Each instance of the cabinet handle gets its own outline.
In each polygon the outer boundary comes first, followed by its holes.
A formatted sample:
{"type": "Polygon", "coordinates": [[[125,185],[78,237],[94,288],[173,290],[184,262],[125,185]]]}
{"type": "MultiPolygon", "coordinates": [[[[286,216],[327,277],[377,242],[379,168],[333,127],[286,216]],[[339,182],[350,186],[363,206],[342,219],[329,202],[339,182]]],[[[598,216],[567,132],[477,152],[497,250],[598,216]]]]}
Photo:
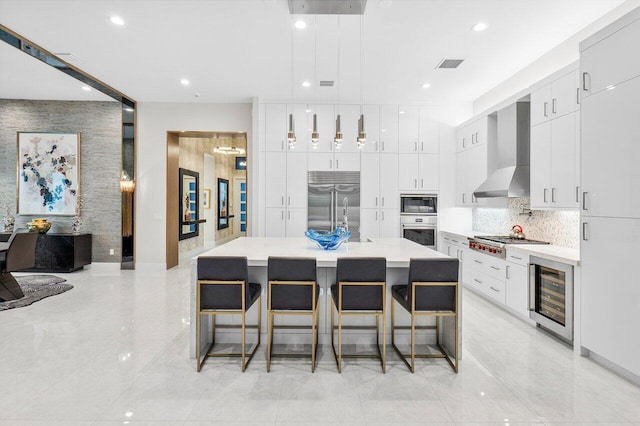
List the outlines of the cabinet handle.
{"type": "Polygon", "coordinates": [[[421,178],[421,188],[424,188],[424,180],[425,179],[421,178]]]}
{"type": "Polygon", "coordinates": [[[547,188],[544,188],[543,197],[543,202],[546,203],[547,203],[547,188]]]}
{"type": "Polygon", "coordinates": [[[555,98],[553,98],[552,101],[552,113],[555,114],[556,114],[557,111],[556,110],[557,99],[555,98]]]}
{"type": "Polygon", "coordinates": [[[580,104],[580,89],[579,86],[576,90],[576,104],[580,104]]]}
{"type": "Polygon", "coordinates": [[[281,140],[281,150],[284,151],[284,140],[281,140]]]}
{"type": "Polygon", "coordinates": [[[587,87],[587,77],[590,75],[586,72],[583,72],[582,75],[582,90],[586,91],[590,91],[589,90],[587,87]]]}
{"type": "Polygon", "coordinates": [[[576,186],[576,203],[579,203],[580,199],[579,201],[579,186],[576,186]]]}
{"type": "Polygon", "coordinates": [[[385,219],[385,215],[383,210],[381,213],[382,221],[386,220],[385,219]]]}
{"type": "Polygon", "coordinates": [[[378,197],[375,197],[375,205],[377,208],[378,204],[378,197]]]}
{"type": "Polygon", "coordinates": [[[582,236],[583,241],[588,241],[589,239],[589,237],[588,230],[589,232],[588,223],[583,221],[582,228],[583,238],[582,236]]]}
{"type": "Polygon", "coordinates": [[[424,152],[424,143],[425,142],[421,141],[421,151],[424,152]]]}
{"type": "Polygon", "coordinates": [[[474,281],[481,284],[484,282],[480,280],[474,278],[474,281]]]}
{"type": "Polygon", "coordinates": [[[281,206],[284,206],[284,196],[281,196],[281,206]]]}
{"type": "Polygon", "coordinates": [[[499,267],[491,266],[492,269],[500,271],[499,270],[501,269],[499,267]]]}
{"type": "Polygon", "coordinates": [[[288,219],[291,220],[291,212],[289,209],[288,214],[288,219]]]}
{"type": "Polygon", "coordinates": [[[510,255],[509,257],[510,257],[517,260],[522,260],[522,258],[517,256],[510,255]]]}
{"type": "Polygon", "coordinates": [[[414,151],[417,151],[418,150],[417,145],[417,141],[415,141],[414,144],[415,144],[414,149],[414,151]]]}
{"type": "Polygon", "coordinates": [[[462,147],[465,148],[466,148],[466,138],[463,138],[462,141],[462,147]]]}
{"type": "Polygon", "coordinates": [[[552,188],[551,193],[552,191],[552,203],[555,203],[556,202],[555,197],[556,188],[552,188]]]}
{"type": "Polygon", "coordinates": [[[329,169],[332,169],[333,166],[332,161],[331,159],[330,161],[330,165],[329,169]]]}
{"type": "Polygon", "coordinates": [[[284,220],[284,210],[282,210],[281,213],[281,219],[284,220]]]}
{"type": "Polygon", "coordinates": [[[447,249],[447,255],[450,256],[451,256],[450,252],[450,248],[452,247],[448,246],[447,249]]]}
{"type": "Polygon", "coordinates": [[[490,286],[490,289],[496,292],[500,292],[501,291],[497,289],[492,286],[490,286]]]}
{"type": "Polygon", "coordinates": [[[339,169],[339,159],[337,159],[336,162],[336,169],[339,169]]]}
{"type": "Polygon", "coordinates": [[[475,133],[474,134],[473,132],[472,137],[471,139],[472,145],[475,144],[475,133]]]}
{"type": "Polygon", "coordinates": [[[530,281],[528,296],[528,311],[535,311],[535,303],[536,285],[531,285],[535,282],[536,266],[533,264],[529,264],[529,283],[530,281]]]}
{"type": "Polygon", "coordinates": [[[385,149],[384,145],[384,141],[381,142],[382,147],[381,145],[381,150],[384,151],[385,149]]]}
{"type": "Polygon", "coordinates": [[[378,211],[376,211],[376,216],[375,220],[378,221],[378,211]]]}
{"type": "Polygon", "coordinates": [[[452,241],[457,244],[460,243],[456,240],[452,240],[452,241]]]}
{"type": "Polygon", "coordinates": [[[464,204],[466,202],[465,199],[465,193],[463,193],[462,196],[462,203],[464,204]]]}
{"type": "Polygon", "coordinates": [[[475,263],[482,264],[483,262],[478,260],[474,260],[475,263]]]}
{"type": "Polygon", "coordinates": [[[417,188],[417,178],[415,178],[414,181],[414,188],[417,188]]]}
{"type": "Polygon", "coordinates": [[[288,196],[288,204],[290,207],[291,203],[291,198],[292,197],[288,196]]]}
{"type": "Polygon", "coordinates": [[[510,279],[509,274],[509,265],[506,265],[505,270],[505,276],[507,280],[510,279]]]}
{"type": "Polygon", "coordinates": [[[582,208],[584,211],[588,211],[589,209],[587,205],[588,192],[583,192],[582,198],[582,208]]]}
{"type": "Polygon", "coordinates": [[[386,206],[385,205],[385,197],[382,197],[382,207],[386,206]]]}
{"type": "Polygon", "coordinates": [[[479,132],[476,132],[476,136],[475,141],[476,139],[476,144],[480,143],[479,142],[479,132]]]}
{"type": "Polygon", "coordinates": [[[548,117],[547,108],[548,103],[546,102],[544,102],[544,106],[543,107],[544,111],[543,113],[545,117],[548,117]]]}

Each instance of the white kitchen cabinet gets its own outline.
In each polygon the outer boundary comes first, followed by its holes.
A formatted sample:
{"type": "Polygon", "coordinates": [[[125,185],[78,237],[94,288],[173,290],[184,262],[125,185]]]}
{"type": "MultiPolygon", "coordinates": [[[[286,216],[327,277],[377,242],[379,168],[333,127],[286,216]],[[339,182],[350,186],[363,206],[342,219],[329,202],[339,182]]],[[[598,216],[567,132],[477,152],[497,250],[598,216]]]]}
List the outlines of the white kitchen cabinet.
{"type": "Polygon", "coordinates": [[[487,145],[483,144],[473,148],[462,151],[456,154],[456,183],[455,187],[456,193],[456,206],[461,207],[472,207],[479,206],[484,204],[482,200],[475,197],[472,193],[487,179],[487,145]]]}
{"type": "Polygon", "coordinates": [[[380,213],[379,209],[373,208],[361,208],[360,213],[360,235],[361,241],[365,241],[369,238],[378,238],[380,235],[380,213]]]}
{"type": "Polygon", "coordinates": [[[284,104],[267,104],[265,107],[265,137],[266,151],[285,151],[287,142],[287,128],[288,124],[287,119],[287,106],[284,104]]]}
{"type": "Polygon", "coordinates": [[[486,144],[489,138],[490,133],[489,128],[489,116],[484,116],[456,129],[456,152],[460,152],[469,149],[486,144]]]}
{"type": "Polygon", "coordinates": [[[307,222],[307,207],[303,208],[289,208],[286,213],[286,237],[304,237],[304,232],[308,229],[307,222]]]}
{"type": "Polygon", "coordinates": [[[418,154],[419,166],[419,189],[426,191],[438,191],[439,187],[439,154],[418,154]]]}
{"type": "Polygon", "coordinates": [[[640,40],[640,19],[636,21],[605,38],[585,48],[581,46],[580,60],[581,72],[582,95],[583,99],[636,77],[640,74],[640,56],[634,53],[637,46],[637,40],[640,40]]]}
{"type": "Polygon", "coordinates": [[[334,155],[334,166],[333,170],[338,171],[360,171],[360,153],[358,152],[351,153],[343,152],[336,152],[334,155]]]}
{"type": "Polygon", "coordinates": [[[286,237],[286,222],[285,218],[286,210],[285,208],[265,208],[265,237],[286,237]]]}
{"type": "Polygon", "coordinates": [[[576,166],[578,113],[574,112],[532,127],[531,132],[530,165],[531,181],[531,207],[536,209],[555,208],[564,209],[577,207],[575,174],[576,166]]]}
{"type": "Polygon", "coordinates": [[[508,262],[506,264],[505,302],[508,307],[519,314],[524,317],[529,317],[528,302],[529,295],[528,276],[529,268],[525,266],[516,263],[508,262]]]}
{"type": "Polygon", "coordinates": [[[381,153],[379,163],[380,164],[379,175],[380,201],[379,205],[381,208],[396,209],[400,209],[400,200],[398,183],[399,165],[398,154],[386,153],[381,153]]]}
{"type": "Polygon", "coordinates": [[[308,167],[309,171],[330,171],[334,170],[334,157],[333,153],[319,152],[313,152],[313,151],[308,154],[308,167]]]}
{"type": "Polygon", "coordinates": [[[401,236],[400,227],[400,209],[389,209],[385,208],[380,210],[380,221],[379,236],[382,238],[398,238],[401,236]]]}
{"type": "Polygon", "coordinates": [[[415,191],[419,190],[418,182],[419,168],[419,162],[418,155],[414,154],[401,154],[399,156],[399,191],[415,191]]]}
{"type": "Polygon", "coordinates": [[[380,105],[380,112],[379,126],[380,130],[380,144],[379,151],[383,153],[397,153],[399,149],[398,140],[398,123],[399,117],[398,113],[399,111],[397,105],[380,105]]]}
{"type": "Polygon", "coordinates": [[[399,151],[402,153],[439,153],[439,127],[438,114],[439,110],[437,107],[421,106],[399,106],[399,151]]]}
{"type": "Polygon", "coordinates": [[[399,187],[400,191],[438,191],[439,185],[439,154],[399,154],[399,187]]]}
{"type": "Polygon", "coordinates": [[[581,345],[636,375],[640,375],[640,342],[638,338],[638,314],[640,310],[640,289],[637,266],[640,249],[640,219],[582,217],[583,234],[580,247],[581,261],[581,345]]]}
{"type": "Polygon", "coordinates": [[[268,183],[265,188],[265,202],[267,208],[272,207],[285,208],[286,204],[287,188],[287,154],[284,152],[266,152],[266,174],[268,181],[268,183]]]}
{"type": "Polygon", "coordinates": [[[630,81],[619,85],[615,89],[602,92],[584,99],[582,104],[581,117],[582,128],[581,134],[582,216],[596,216],[640,218],[640,169],[638,165],[640,161],[640,132],[637,121],[640,116],[640,76],[630,81]]]}
{"type": "Polygon", "coordinates": [[[570,71],[535,90],[531,94],[531,125],[534,126],[564,115],[571,113],[579,109],[579,91],[578,70],[570,70],[570,71]]]}
{"type": "Polygon", "coordinates": [[[381,173],[380,160],[380,155],[373,153],[363,153],[361,159],[360,186],[361,190],[360,197],[360,207],[363,209],[379,209],[381,202],[380,198],[381,186],[380,178],[381,173]]]}
{"type": "Polygon", "coordinates": [[[364,153],[371,152],[379,152],[381,148],[380,137],[380,109],[378,105],[365,105],[363,108],[365,119],[365,130],[367,138],[366,142],[361,151],[364,153]]]}
{"type": "MultiPolygon", "coordinates": [[[[287,155],[287,163],[286,172],[287,176],[286,201],[287,208],[307,208],[307,153],[295,153],[289,152],[287,155]]],[[[267,187],[272,183],[269,180],[267,187]]]]}

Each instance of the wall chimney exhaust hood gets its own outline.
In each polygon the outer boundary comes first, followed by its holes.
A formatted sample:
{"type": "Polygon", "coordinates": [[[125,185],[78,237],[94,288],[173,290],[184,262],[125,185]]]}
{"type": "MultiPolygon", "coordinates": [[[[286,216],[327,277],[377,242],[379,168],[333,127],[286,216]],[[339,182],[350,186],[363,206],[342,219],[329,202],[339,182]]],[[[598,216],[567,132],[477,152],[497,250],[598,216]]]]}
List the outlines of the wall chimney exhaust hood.
{"type": "MultiPolygon", "coordinates": [[[[475,198],[491,198],[528,197],[530,188],[529,152],[530,144],[530,102],[517,102],[497,111],[497,142],[495,152],[488,151],[489,158],[494,159],[497,168],[474,192],[475,198]]],[[[489,151],[492,146],[488,146],[489,151]]]]}

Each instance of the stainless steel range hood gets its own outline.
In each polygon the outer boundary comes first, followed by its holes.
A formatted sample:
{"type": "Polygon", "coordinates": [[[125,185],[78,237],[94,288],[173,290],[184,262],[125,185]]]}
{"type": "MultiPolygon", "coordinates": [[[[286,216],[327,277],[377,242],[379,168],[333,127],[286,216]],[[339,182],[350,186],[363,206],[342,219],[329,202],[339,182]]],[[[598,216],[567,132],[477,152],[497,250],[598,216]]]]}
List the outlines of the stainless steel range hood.
{"type": "Polygon", "coordinates": [[[530,188],[529,156],[530,140],[530,102],[518,102],[497,111],[497,144],[493,153],[489,145],[488,157],[495,159],[496,169],[474,192],[475,198],[491,198],[528,197],[530,188]]]}

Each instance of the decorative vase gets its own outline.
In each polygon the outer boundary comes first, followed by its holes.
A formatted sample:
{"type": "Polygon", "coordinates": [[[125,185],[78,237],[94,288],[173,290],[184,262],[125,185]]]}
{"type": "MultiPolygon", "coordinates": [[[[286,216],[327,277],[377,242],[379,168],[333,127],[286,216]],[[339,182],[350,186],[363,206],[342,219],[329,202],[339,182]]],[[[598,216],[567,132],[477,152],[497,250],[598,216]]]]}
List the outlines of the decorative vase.
{"type": "Polygon", "coordinates": [[[15,222],[15,218],[9,213],[7,208],[7,213],[4,217],[3,223],[4,225],[4,232],[7,233],[13,233],[14,229],[15,222]]]}
{"type": "Polygon", "coordinates": [[[72,221],[72,233],[75,234],[79,234],[82,223],[82,221],[81,216],[75,216],[72,221]]]}
{"type": "Polygon", "coordinates": [[[37,232],[42,234],[46,234],[50,229],[52,225],[52,224],[45,219],[44,218],[40,218],[38,219],[34,219],[30,222],[27,223],[27,228],[28,228],[30,232],[37,232]]]}

